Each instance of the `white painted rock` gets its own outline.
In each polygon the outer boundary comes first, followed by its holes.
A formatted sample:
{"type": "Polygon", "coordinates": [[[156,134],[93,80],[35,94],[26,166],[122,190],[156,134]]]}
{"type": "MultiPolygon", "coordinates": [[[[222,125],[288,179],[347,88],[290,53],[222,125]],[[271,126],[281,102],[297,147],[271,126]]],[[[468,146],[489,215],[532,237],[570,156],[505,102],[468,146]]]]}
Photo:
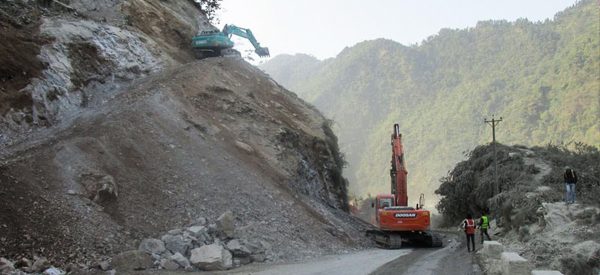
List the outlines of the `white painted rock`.
{"type": "Polygon", "coordinates": [[[522,257],[518,254],[513,252],[504,252],[501,254],[503,275],[530,275],[531,269],[527,260],[522,257]]]}
{"type": "Polygon", "coordinates": [[[564,274],[560,272],[555,270],[533,270],[531,273],[531,275],[562,275],[564,274]]]}
{"type": "Polygon", "coordinates": [[[484,241],[483,248],[483,255],[484,255],[489,258],[500,259],[502,251],[504,250],[503,245],[496,241],[484,241]]]}

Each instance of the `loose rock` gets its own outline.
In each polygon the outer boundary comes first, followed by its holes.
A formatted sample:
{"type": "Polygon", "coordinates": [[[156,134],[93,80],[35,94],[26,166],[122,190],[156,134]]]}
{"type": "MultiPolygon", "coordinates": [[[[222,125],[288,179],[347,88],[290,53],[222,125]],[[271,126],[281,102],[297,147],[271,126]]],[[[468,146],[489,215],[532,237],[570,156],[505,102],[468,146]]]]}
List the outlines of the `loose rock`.
{"type": "Polygon", "coordinates": [[[42,273],[45,275],[62,275],[66,274],[66,272],[60,269],[53,267],[51,267],[47,269],[42,273]]]}
{"type": "Polygon", "coordinates": [[[121,273],[122,272],[138,270],[144,270],[149,268],[153,266],[153,261],[150,255],[145,252],[137,250],[132,250],[123,252],[113,257],[112,261],[112,265],[114,269],[121,273]]]}
{"type": "Polygon", "coordinates": [[[234,234],[235,227],[234,226],[234,217],[232,212],[228,210],[219,217],[216,222],[217,228],[219,232],[223,233],[225,237],[232,238],[234,234]]]}
{"type": "Polygon", "coordinates": [[[176,253],[170,257],[170,259],[176,262],[181,266],[185,268],[191,265],[188,259],[181,254],[180,253],[176,253]]]}
{"type": "Polygon", "coordinates": [[[249,256],[251,253],[249,249],[245,246],[241,244],[239,240],[235,239],[230,241],[226,244],[226,248],[235,256],[243,257],[245,256],[249,256]]]}
{"type": "Polygon", "coordinates": [[[173,253],[179,253],[183,255],[187,255],[188,251],[192,248],[192,244],[191,240],[187,239],[180,235],[166,235],[161,238],[164,241],[166,249],[173,253]]]}
{"type": "Polygon", "coordinates": [[[34,262],[31,268],[31,271],[34,272],[42,272],[47,269],[51,267],[51,265],[49,261],[44,257],[36,257],[35,259],[34,257],[34,262]]]}
{"type": "Polygon", "coordinates": [[[138,249],[142,251],[146,252],[150,254],[160,254],[164,252],[166,248],[163,241],[156,239],[144,239],[140,244],[138,249]]]}
{"type": "Polygon", "coordinates": [[[224,270],[232,267],[233,263],[231,253],[220,245],[213,244],[211,245],[206,245],[199,248],[193,249],[191,254],[190,261],[192,264],[203,270],[224,270]]]}
{"type": "Polygon", "coordinates": [[[239,141],[236,140],[235,143],[236,147],[240,148],[241,149],[246,152],[246,153],[251,154],[254,152],[254,149],[249,145],[243,142],[239,141]]]}
{"type": "Polygon", "coordinates": [[[208,232],[208,229],[204,226],[192,226],[188,228],[187,227],[187,232],[188,232],[194,237],[201,240],[205,239],[205,234],[209,233],[208,232]]]}
{"type": "Polygon", "coordinates": [[[160,266],[164,268],[164,269],[171,270],[177,270],[180,266],[178,263],[170,259],[162,259],[160,262],[160,266]]]}
{"type": "Polygon", "coordinates": [[[7,274],[15,270],[14,264],[10,261],[9,260],[4,258],[0,258],[0,274],[7,274]]]}

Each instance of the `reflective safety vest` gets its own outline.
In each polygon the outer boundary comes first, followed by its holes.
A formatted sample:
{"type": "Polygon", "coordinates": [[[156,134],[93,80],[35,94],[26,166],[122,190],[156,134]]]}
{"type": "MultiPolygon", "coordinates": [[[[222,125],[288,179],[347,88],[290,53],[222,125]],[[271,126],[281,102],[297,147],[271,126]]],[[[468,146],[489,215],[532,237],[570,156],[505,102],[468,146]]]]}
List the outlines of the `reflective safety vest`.
{"type": "Polygon", "coordinates": [[[488,229],[489,225],[489,221],[487,216],[485,215],[484,214],[481,218],[482,222],[481,227],[481,229],[488,229]]]}
{"type": "Polygon", "coordinates": [[[466,232],[468,234],[475,234],[475,221],[472,219],[466,219],[465,233],[466,232]]]}

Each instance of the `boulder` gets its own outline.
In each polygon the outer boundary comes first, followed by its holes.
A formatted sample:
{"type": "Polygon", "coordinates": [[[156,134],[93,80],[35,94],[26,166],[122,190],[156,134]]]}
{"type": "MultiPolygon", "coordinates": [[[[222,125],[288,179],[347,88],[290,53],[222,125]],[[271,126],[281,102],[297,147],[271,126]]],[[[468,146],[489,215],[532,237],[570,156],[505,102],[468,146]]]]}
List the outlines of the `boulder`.
{"type": "Polygon", "coordinates": [[[252,253],[251,252],[247,247],[241,244],[239,240],[235,239],[230,241],[226,244],[226,248],[235,256],[242,257],[248,256],[252,253]]]}
{"type": "Polygon", "coordinates": [[[161,238],[163,242],[164,241],[166,249],[173,253],[179,253],[183,255],[187,255],[188,251],[192,248],[192,241],[189,239],[184,238],[182,235],[166,235],[161,238]]]}
{"type": "Polygon", "coordinates": [[[205,245],[199,248],[193,249],[191,253],[190,262],[194,265],[203,270],[211,271],[214,270],[224,270],[232,267],[233,263],[232,260],[232,256],[230,252],[220,245],[214,244],[209,245],[205,245]]]}
{"type": "Polygon", "coordinates": [[[562,275],[564,274],[560,272],[555,270],[533,270],[531,273],[531,275],[562,275]]]}
{"type": "Polygon", "coordinates": [[[85,188],[87,197],[95,202],[101,203],[107,201],[116,199],[118,197],[117,186],[115,182],[113,177],[109,175],[98,173],[85,173],[79,175],[79,181],[81,185],[85,188]]]}
{"type": "Polygon", "coordinates": [[[529,275],[531,272],[531,268],[529,265],[528,261],[516,253],[512,252],[501,252],[502,268],[502,275],[529,275]]]}
{"type": "Polygon", "coordinates": [[[208,228],[207,228],[204,226],[192,226],[188,228],[187,227],[187,232],[189,232],[189,234],[199,240],[203,240],[206,238],[206,234],[208,234],[208,228]]]}
{"type": "Polygon", "coordinates": [[[47,269],[43,272],[43,275],[62,275],[66,274],[66,272],[62,270],[55,267],[51,267],[47,269]]]}
{"type": "Polygon", "coordinates": [[[203,217],[200,217],[195,220],[194,225],[196,225],[205,226],[207,223],[207,219],[203,217]]]}
{"type": "Polygon", "coordinates": [[[252,154],[254,151],[254,149],[249,145],[245,143],[238,140],[235,141],[235,146],[249,154],[252,154]]]}
{"type": "Polygon", "coordinates": [[[244,265],[248,264],[252,262],[252,258],[249,256],[245,256],[247,257],[234,257],[234,261],[235,261],[240,265],[244,265]]]}
{"type": "Polygon", "coordinates": [[[178,235],[183,233],[184,232],[180,229],[175,229],[168,231],[168,234],[173,235],[178,235]]]}
{"type": "Polygon", "coordinates": [[[180,266],[185,268],[191,265],[189,261],[186,257],[179,253],[176,253],[169,258],[174,261],[180,265],[180,266]]]}
{"type": "Polygon", "coordinates": [[[219,217],[216,222],[217,227],[218,231],[224,235],[225,237],[232,238],[234,234],[235,227],[234,226],[234,216],[232,212],[228,210],[219,217]]]}
{"type": "Polygon", "coordinates": [[[40,273],[47,269],[51,267],[51,265],[49,261],[44,257],[34,257],[34,262],[30,270],[34,273],[40,273]]]}
{"type": "Polygon", "coordinates": [[[123,273],[129,271],[140,270],[144,270],[153,267],[153,261],[150,255],[143,251],[137,250],[130,250],[118,254],[112,258],[112,265],[115,270],[119,273],[123,273]]]}
{"type": "Polygon", "coordinates": [[[100,261],[102,262],[98,263],[98,266],[101,270],[106,271],[110,270],[111,266],[109,261],[100,261]]]}
{"type": "Polygon", "coordinates": [[[166,248],[163,241],[156,239],[148,238],[150,239],[146,239],[142,240],[140,244],[138,249],[147,253],[152,254],[160,254],[164,252],[166,248]]]}
{"type": "Polygon", "coordinates": [[[256,253],[258,254],[254,254],[250,255],[250,259],[255,262],[265,262],[267,258],[265,253],[256,253]]]}
{"type": "Polygon", "coordinates": [[[218,232],[218,226],[216,224],[212,223],[208,225],[208,233],[212,235],[216,235],[218,232]]]}
{"type": "Polygon", "coordinates": [[[251,254],[263,254],[265,253],[267,249],[266,245],[271,246],[267,244],[269,243],[263,242],[254,241],[250,241],[245,243],[246,247],[250,250],[251,254]]]}
{"type": "Polygon", "coordinates": [[[174,260],[168,259],[161,259],[160,264],[161,267],[167,270],[175,270],[179,269],[180,265],[176,262],[174,260]]]}
{"type": "Polygon", "coordinates": [[[30,271],[33,264],[30,260],[24,257],[19,260],[15,262],[14,267],[18,269],[20,269],[26,272],[28,272],[30,271]]]}
{"type": "Polygon", "coordinates": [[[483,248],[483,255],[484,255],[489,258],[500,259],[501,253],[505,251],[504,250],[503,245],[496,241],[484,241],[483,248]]]}
{"type": "Polygon", "coordinates": [[[15,269],[14,265],[12,262],[5,258],[0,258],[0,274],[8,274],[14,271],[15,269]]]}

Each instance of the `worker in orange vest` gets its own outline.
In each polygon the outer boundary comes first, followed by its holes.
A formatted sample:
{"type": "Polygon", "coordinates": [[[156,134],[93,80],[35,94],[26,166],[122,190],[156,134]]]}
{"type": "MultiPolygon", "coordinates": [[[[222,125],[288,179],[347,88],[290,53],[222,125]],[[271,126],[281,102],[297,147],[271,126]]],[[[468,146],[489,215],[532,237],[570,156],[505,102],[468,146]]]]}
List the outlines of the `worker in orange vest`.
{"type": "Polygon", "coordinates": [[[476,225],[474,219],[473,219],[471,214],[468,214],[465,220],[463,220],[462,227],[463,227],[466,234],[468,252],[475,251],[475,237],[474,239],[476,225]],[[473,248],[472,251],[469,244],[470,243],[471,243],[473,248]]]}

